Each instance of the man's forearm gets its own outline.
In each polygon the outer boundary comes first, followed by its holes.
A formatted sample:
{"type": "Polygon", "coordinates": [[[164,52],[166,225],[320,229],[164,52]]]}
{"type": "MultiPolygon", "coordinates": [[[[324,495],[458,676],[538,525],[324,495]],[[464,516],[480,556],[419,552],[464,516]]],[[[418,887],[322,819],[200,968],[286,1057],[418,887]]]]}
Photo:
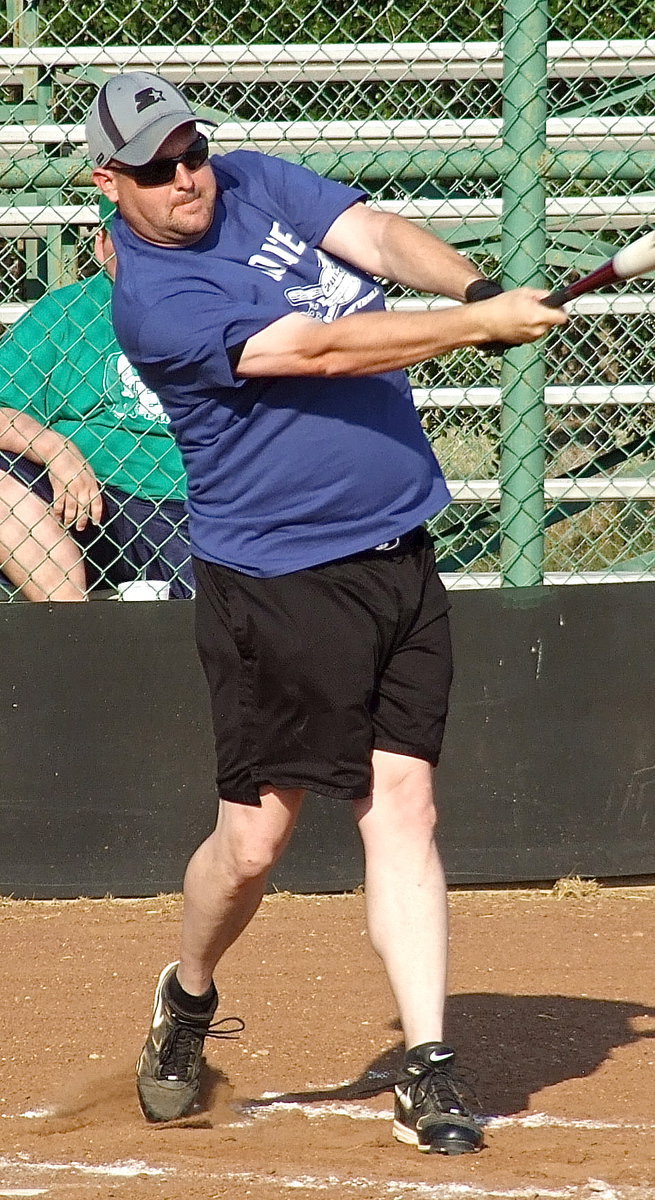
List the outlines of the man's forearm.
{"type": "Polygon", "coordinates": [[[490,341],[529,342],[546,333],[553,325],[564,323],[567,316],[560,310],[550,309],[539,303],[540,293],[530,289],[520,289],[484,301],[442,311],[356,313],[325,324],[300,315],[283,317],[247,341],[236,372],[240,376],[364,376],[409,367],[464,346],[482,346],[490,341]]]}
{"type": "Polygon", "coordinates": [[[375,374],[408,367],[468,345],[485,342],[485,326],[478,311],[471,309],[453,309],[437,312],[384,312],[353,315],[323,326],[313,354],[312,337],[305,338],[304,352],[321,361],[325,375],[358,375],[375,374]]]}
{"type": "Polygon", "coordinates": [[[22,455],[38,465],[44,465],[52,461],[60,451],[68,446],[67,441],[54,431],[40,424],[37,420],[22,412],[9,408],[1,408],[0,413],[0,449],[10,453],[22,455]]]}

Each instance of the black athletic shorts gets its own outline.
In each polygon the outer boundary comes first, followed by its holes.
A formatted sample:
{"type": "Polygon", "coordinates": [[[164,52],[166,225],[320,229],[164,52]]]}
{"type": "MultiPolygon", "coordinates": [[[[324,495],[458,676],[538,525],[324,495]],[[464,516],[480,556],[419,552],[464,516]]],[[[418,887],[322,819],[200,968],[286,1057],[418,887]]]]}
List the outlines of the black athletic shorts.
{"type": "Polygon", "coordinates": [[[368,796],[371,783],[371,754],[374,747],[412,756],[437,764],[441,747],[452,672],[447,593],[436,571],[433,547],[426,531],[420,528],[389,544],[389,550],[376,549],[275,578],[254,578],[225,567],[193,558],[196,581],[196,635],[198,650],[209,685],[216,745],[218,791],[223,799],[257,806],[260,787],[305,788],[328,796],[353,800],[368,796]]]}

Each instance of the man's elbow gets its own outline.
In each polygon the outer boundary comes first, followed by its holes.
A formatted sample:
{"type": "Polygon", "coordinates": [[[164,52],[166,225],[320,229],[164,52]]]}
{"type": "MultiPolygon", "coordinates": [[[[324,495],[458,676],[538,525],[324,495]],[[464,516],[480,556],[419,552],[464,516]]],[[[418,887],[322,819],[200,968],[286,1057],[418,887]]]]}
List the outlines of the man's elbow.
{"type": "Polygon", "coordinates": [[[358,354],[342,343],[343,339],[339,337],[339,322],[330,322],[322,323],[314,322],[314,331],[305,330],[302,340],[298,345],[298,351],[302,358],[304,366],[301,373],[321,378],[334,378],[357,374],[358,354]]]}
{"type": "Polygon", "coordinates": [[[333,341],[331,324],[312,321],[310,327],[305,327],[297,341],[289,350],[289,362],[292,370],[282,372],[297,375],[305,375],[315,377],[330,378],[344,373],[342,363],[343,356],[333,341]]]}
{"type": "Polygon", "coordinates": [[[330,379],[359,373],[355,357],[335,348],[317,348],[312,352],[307,352],[300,354],[289,364],[289,368],[280,373],[287,375],[298,375],[330,379]]]}
{"type": "Polygon", "coordinates": [[[269,377],[274,378],[312,376],[326,376],[330,373],[325,357],[321,355],[309,355],[298,352],[288,352],[283,354],[259,354],[244,356],[235,371],[235,378],[258,378],[269,377]]]}
{"type": "Polygon", "coordinates": [[[339,356],[329,345],[325,345],[319,329],[319,337],[315,339],[304,337],[292,344],[280,344],[275,347],[258,348],[246,346],[235,372],[236,377],[277,377],[312,376],[327,377],[344,373],[339,367],[339,356]]]}
{"type": "Polygon", "coordinates": [[[366,367],[355,357],[340,352],[324,356],[322,363],[322,369],[320,373],[327,378],[333,378],[355,376],[371,373],[371,368],[366,367]]]}

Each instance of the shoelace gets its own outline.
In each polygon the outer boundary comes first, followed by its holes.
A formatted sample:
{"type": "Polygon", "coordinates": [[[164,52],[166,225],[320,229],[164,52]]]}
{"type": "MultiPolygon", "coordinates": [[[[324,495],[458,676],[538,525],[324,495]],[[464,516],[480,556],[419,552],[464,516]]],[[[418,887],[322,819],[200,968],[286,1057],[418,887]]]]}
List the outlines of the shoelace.
{"type": "Polygon", "coordinates": [[[200,1022],[187,1021],[182,1018],[178,1018],[175,1025],[162,1047],[160,1058],[160,1073],[164,1078],[175,1079],[184,1079],[188,1074],[192,1066],[199,1042],[203,1042],[206,1037],[219,1039],[236,1037],[245,1029],[245,1022],[239,1017],[223,1017],[213,1024],[206,1026],[200,1022]]]}
{"type": "Polygon", "coordinates": [[[457,1084],[451,1073],[437,1069],[433,1066],[426,1066],[419,1072],[405,1072],[401,1077],[402,1086],[411,1085],[415,1087],[414,1098],[419,1104],[429,1099],[434,1102],[439,1111],[446,1113],[453,1112],[472,1119],[473,1115],[463,1099],[458,1089],[457,1084]]]}

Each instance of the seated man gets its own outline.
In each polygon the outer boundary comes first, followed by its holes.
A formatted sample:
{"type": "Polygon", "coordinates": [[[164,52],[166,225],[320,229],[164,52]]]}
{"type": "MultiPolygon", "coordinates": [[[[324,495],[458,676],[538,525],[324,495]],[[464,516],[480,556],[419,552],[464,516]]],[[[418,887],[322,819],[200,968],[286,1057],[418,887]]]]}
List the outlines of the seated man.
{"type": "MultiPolygon", "coordinates": [[[[145,387],[115,342],[111,320],[111,278],[115,267],[109,229],[103,226],[96,235],[95,252],[104,269],[91,277],[42,297],[0,341],[0,580],[33,601],[84,601],[93,585],[115,586],[138,578],[168,582],[172,598],[192,597],[194,589],[185,510],[186,480],[183,466],[158,398],[145,387]]],[[[105,202],[100,215],[108,223],[114,208],[105,202]]]]}

